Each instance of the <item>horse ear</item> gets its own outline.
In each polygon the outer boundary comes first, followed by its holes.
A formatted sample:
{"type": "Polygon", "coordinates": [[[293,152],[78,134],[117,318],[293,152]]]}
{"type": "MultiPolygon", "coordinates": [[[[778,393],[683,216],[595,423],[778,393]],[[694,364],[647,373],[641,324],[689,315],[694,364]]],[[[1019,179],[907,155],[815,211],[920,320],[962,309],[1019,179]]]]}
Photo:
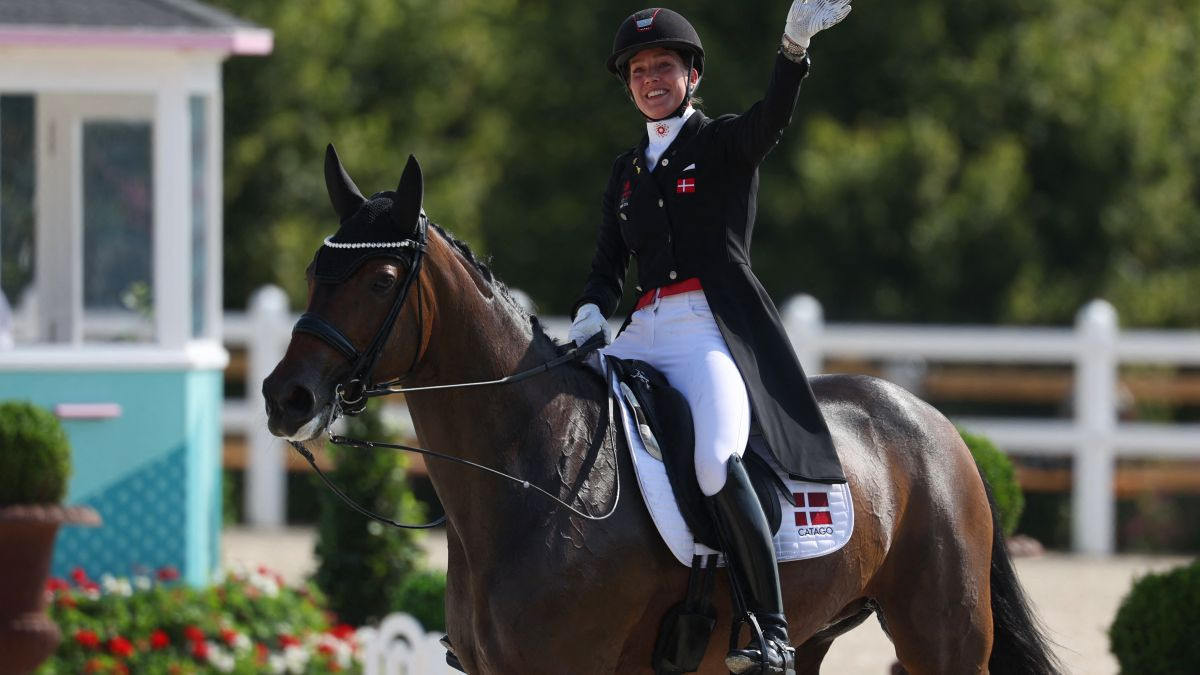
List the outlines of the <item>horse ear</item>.
{"type": "Polygon", "coordinates": [[[333,145],[329,144],[327,148],[324,171],[327,190],[334,209],[339,219],[343,221],[353,215],[366,200],[343,167],[333,145]]]}
{"type": "Polygon", "coordinates": [[[393,203],[392,216],[394,224],[402,231],[406,233],[412,232],[416,225],[419,214],[421,210],[423,197],[423,178],[419,164],[414,156],[410,155],[396,191],[396,198],[393,203]]]}

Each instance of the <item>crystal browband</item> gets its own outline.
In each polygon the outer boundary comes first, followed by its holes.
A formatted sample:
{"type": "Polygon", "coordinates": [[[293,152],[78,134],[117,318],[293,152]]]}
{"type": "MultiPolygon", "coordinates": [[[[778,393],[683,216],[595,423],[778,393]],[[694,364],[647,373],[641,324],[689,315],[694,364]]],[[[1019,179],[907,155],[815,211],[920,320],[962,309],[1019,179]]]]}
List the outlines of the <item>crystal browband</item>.
{"type": "Polygon", "coordinates": [[[411,248],[420,247],[419,243],[413,240],[407,240],[396,242],[353,242],[349,243],[333,242],[332,235],[324,239],[323,244],[331,248],[340,249],[382,248],[411,248]]]}

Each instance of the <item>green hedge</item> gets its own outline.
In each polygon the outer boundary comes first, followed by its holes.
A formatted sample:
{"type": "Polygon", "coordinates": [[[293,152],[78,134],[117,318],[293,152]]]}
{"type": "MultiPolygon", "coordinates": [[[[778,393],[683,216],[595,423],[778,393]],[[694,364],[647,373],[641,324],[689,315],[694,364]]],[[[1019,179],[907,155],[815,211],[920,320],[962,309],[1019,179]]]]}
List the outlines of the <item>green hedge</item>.
{"type": "Polygon", "coordinates": [[[1180,675],[1200,672],[1200,641],[1197,637],[1200,624],[1200,560],[1160,574],[1150,574],[1136,581],[1123,601],[1109,630],[1110,648],[1125,675],[1180,675]]]}
{"type": "Polygon", "coordinates": [[[1006,536],[1010,536],[1014,533],[1024,506],[1024,495],[1017,480],[1013,463],[991,440],[981,435],[973,434],[961,429],[960,434],[970,450],[983,476],[991,486],[999,512],[1001,525],[1006,536]]]}
{"type": "Polygon", "coordinates": [[[71,452],[68,439],[57,418],[49,411],[24,401],[7,401],[0,404],[0,505],[59,503],[64,498],[71,469],[71,452]]]}

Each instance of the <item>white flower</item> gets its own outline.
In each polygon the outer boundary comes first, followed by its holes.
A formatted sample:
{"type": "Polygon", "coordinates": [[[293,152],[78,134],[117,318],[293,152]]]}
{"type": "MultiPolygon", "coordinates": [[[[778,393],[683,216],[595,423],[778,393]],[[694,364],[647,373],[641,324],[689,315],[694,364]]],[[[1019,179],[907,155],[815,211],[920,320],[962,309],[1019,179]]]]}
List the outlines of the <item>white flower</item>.
{"type": "Polygon", "coordinates": [[[280,590],[279,585],[273,576],[255,573],[249,577],[248,582],[252,587],[258,590],[267,597],[276,597],[280,590]]]}
{"type": "Polygon", "coordinates": [[[284,658],[281,654],[275,654],[273,653],[268,656],[268,665],[271,671],[275,675],[281,675],[287,671],[287,664],[284,658]]]}
{"type": "Polygon", "coordinates": [[[235,665],[235,661],[233,655],[225,650],[215,643],[208,641],[208,660],[217,671],[222,672],[232,672],[235,665]]]}
{"type": "Polygon", "coordinates": [[[142,575],[134,576],[133,584],[136,589],[140,591],[147,591],[151,589],[153,585],[153,581],[148,576],[142,575]]]}
{"type": "Polygon", "coordinates": [[[252,646],[252,642],[246,634],[242,633],[236,633],[232,641],[232,646],[236,651],[241,652],[249,650],[252,646]]]}
{"type": "Polygon", "coordinates": [[[309,651],[299,646],[287,646],[284,651],[284,659],[287,666],[287,672],[299,675],[303,673],[310,658],[309,651]]]}

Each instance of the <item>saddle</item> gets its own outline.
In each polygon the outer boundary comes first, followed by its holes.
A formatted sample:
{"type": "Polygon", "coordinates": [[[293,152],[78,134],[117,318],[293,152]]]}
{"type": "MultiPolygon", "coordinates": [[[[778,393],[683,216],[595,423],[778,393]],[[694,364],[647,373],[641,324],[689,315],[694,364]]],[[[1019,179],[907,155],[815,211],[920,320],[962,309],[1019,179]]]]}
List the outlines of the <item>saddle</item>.
{"type": "MultiPolygon", "coordinates": [[[[628,430],[640,436],[648,452],[663,462],[677,504],[696,541],[714,550],[722,550],[712,518],[697,479],[694,466],[695,435],[691,410],[683,394],[671,386],[662,373],[645,361],[607,357],[606,361],[617,375],[623,397],[633,412],[637,429],[628,430]]],[[[794,505],[794,496],[773,469],[755,452],[745,452],[742,458],[772,532],[778,530],[782,520],[781,495],[794,505]]]]}
{"type": "MultiPolygon", "coordinates": [[[[616,376],[621,397],[632,413],[634,427],[626,432],[639,436],[648,454],[663,462],[675,501],[694,539],[715,552],[723,550],[709,504],[699,487],[694,466],[695,435],[690,407],[682,393],[670,386],[662,373],[644,361],[605,357],[616,376]]],[[[718,555],[693,556],[687,593],[684,600],[668,610],[661,623],[652,659],[656,675],[696,672],[699,667],[715,624],[715,612],[711,600],[718,555]]],[[[772,531],[778,531],[782,519],[781,494],[794,506],[794,496],[776,473],[756,452],[748,451],[743,454],[744,464],[772,531]]]]}

